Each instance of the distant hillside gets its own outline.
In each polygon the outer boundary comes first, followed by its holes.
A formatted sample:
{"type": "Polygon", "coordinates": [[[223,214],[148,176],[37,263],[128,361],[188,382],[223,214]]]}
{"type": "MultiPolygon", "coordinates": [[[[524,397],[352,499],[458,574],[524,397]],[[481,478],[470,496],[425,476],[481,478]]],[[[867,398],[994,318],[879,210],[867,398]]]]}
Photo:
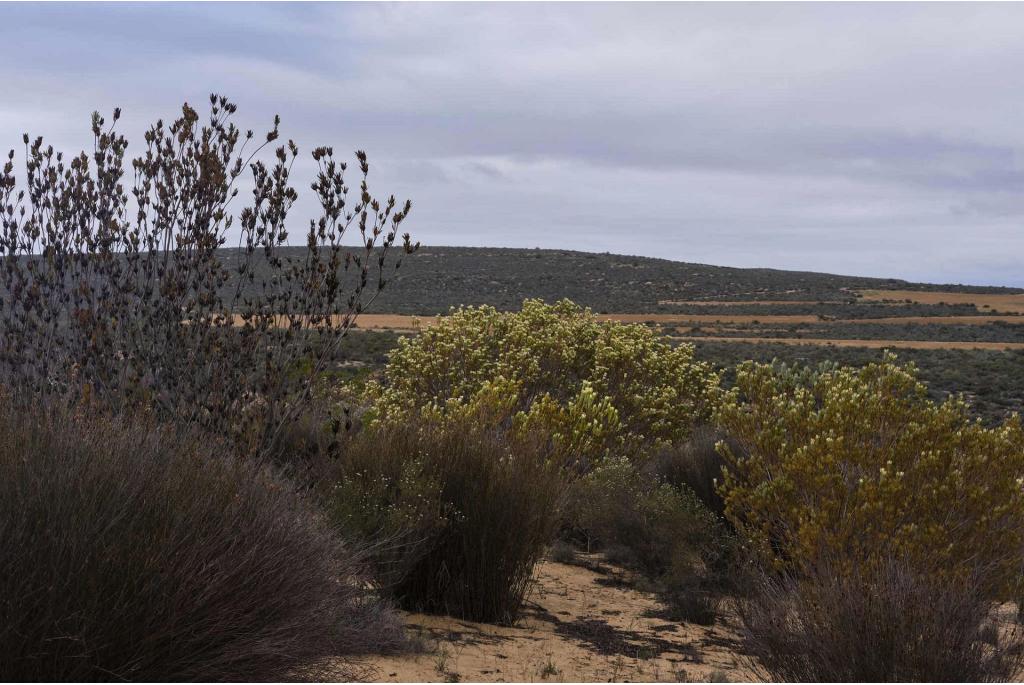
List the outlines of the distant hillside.
{"type": "Polygon", "coordinates": [[[525,298],[536,297],[551,301],[564,297],[602,312],[676,312],[682,307],[670,303],[709,300],[756,300],[849,302],[855,289],[948,290],[966,292],[1021,292],[1008,289],[965,286],[915,284],[900,280],[844,276],[809,272],[721,267],[651,258],[560,250],[449,247],[425,247],[404,261],[400,275],[371,307],[376,312],[427,314],[445,313],[451,306],[489,304],[502,309],[517,309],[525,298]]]}

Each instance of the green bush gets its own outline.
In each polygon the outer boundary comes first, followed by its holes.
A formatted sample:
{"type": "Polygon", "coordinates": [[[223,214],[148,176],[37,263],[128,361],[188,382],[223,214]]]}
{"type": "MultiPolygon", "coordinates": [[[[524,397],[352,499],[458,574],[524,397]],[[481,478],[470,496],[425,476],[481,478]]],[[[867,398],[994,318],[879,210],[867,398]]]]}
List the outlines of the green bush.
{"type": "Polygon", "coordinates": [[[384,589],[404,607],[416,611],[436,612],[484,622],[511,623],[516,619],[534,566],[556,531],[565,484],[561,464],[553,459],[547,437],[533,433],[517,435],[494,429],[480,415],[370,426],[343,444],[334,476],[327,481],[325,501],[332,518],[346,535],[375,543],[372,556],[384,589]]]}
{"type": "Polygon", "coordinates": [[[1011,593],[1019,581],[1024,543],[1024,431],[1016,417],[993,430],[970,418],[967,405],[956,397],[938,405],[927,398],[926,388],[916,380],[914,367],[900,367],[890,358],[858,369],[827,366],[814,370],[748,363],[738,368],[736,385],[718,411],[718,423],[735,443],[722,446],[727,465],[721,488],[730,520],[776,568],[798,567],[827,553],[853,564],[893,556],[938,569],[952,579],[975,562],[998,565],[998,591],[1011,593]]]}
{"type": "Polygon", "coordinates": [[[574,524],[611,555],[636,568],[654,582],[654,587],[667,605],[673,618],[709,624],[714,619],[719,591],[723,589],[731,542],[723,523],[685,486],[673,486],[642,474],[631,460],[620,457],[607,459],[576,484],[573,490],[574,524]]]}
{"type": "Polygon", "coordinates": [[[169,681],[270,680],[358,676],[352,662],[335,658],[396,648],[403,640],[401,626],[391,611],[363,589],[359,551],[342,544],[319,512],[295,493],[291,485],[266,468],[217,455],[228,448],[187,437],[146,420],[107,419],[85,411],[75,415],[47,409],[15,412],[6,401],[0,402],[0,631],[0,681],[62,681],[113,680],[169,681]]]}
{"type": "Polygon", "coordinates": [[[492,416],[519,428],[546,431],[558,452],[588,465],[610,451],[635,450],[679,442],[688,437],[693,426],[710,418],[718,378],[707,365],[695,361],[690,345],[671,346],[645,325],[604,321],[565,299],[551,306],[537,300],[525,300],[519,312],[503,313],[487,306],[456,309],[414,338],[402,338],[389,360],[382,383],[370,385],[371,419],[392,423],[425,412],[444,415],[464,411],[478,403],[493,405],[498,396],[503,408],[492,416]]]}

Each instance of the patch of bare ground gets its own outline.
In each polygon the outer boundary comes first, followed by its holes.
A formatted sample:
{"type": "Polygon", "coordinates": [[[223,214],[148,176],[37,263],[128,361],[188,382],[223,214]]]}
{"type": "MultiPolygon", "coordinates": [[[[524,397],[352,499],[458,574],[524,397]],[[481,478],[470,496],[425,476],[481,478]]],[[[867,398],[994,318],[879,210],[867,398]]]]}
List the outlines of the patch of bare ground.
{"type": "Polygon", "coordinates": [[[754,677],[742,664],[735,633],[728,622],[708,627],[675,623],[658,618],[664,609],[654,596],[633,588],[624,572],[592,555],[579,555],[584,565],[568,565],[547,560],[538,564],[526,610],[517,624],[511,627],[474,623],[441,616],[408,613],[405,618],[411,635],[420,637],[425,648],[418,654],[370,658],[367,663],[372,669],[371,679],[382,682],[437,682],[478,681],[491,682],[698,681],[717,680],[746,681],[754,677]]]}
{"type": "Polygon", "coordinates": [[[860,347],[878,349],[898,348],[913,349],[950,349],[1015,350],[1024,349],[1024,343],[1020,342],[939,341],[855,339],[801,338],[762,337],[695,336],[694,336],[672,336],[672,339],[690,342],[710,341],[727,342],[762,343],[847,347],[860,347]]]}
{"type": "Polygon", "coordinates": [[[908,300],[915,303],[924,304],[973,304],[979,309],[989,309],[1005,312],[1013,312],[1024,314],[1024,294],[983,294],[937,291],[932,292],[905,290],[861,290],[860,293],[863,299],[869,301],[883,301],[887,300],[903,302],[908,300]]]}

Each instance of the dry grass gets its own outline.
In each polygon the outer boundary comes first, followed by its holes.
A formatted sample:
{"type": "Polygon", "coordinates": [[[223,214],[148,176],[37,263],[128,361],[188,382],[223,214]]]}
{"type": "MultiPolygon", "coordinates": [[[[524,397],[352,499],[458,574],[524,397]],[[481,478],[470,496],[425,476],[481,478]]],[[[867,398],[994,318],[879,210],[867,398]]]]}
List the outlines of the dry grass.
{"type": "MultiPolygon", "coordinates": [[[[392,330],[404,332],[415,332],[425,326],[433,325],[438,317],[391,314],[364,314],[359,315],[352,327],[367,330],[392,330]]],[[[344,316],[337,315],[332,317],[332,324],[336,326],[343,322],[344,316]]],[[[244,322],[241,316],[236,314],[233,318],[233,325],[241,326],[244,322]]],[[[286,317],[282,317],[279,325],[284,326],[288,323],[286,317]]]]}
{"type": "Polygon", "coordinates": [[[349,539],[360,539],[379,548],[371,556],[387,591],[406,609],[440,613],[482,622],[513,623],[520,611],[534,565],[557,530],[560,506],[566,486],[561,470],[552,463],[548,437],[540,433],[517,437],[489,427],[480,415],[472,415],[442,424],[410,419],[361,432],[342,445],[327,500],[332,515],[349,539]]]}
{"type": "Polygon", "coordinates": [[[981,568],[958,584],[941,580],[934,573],[891,559],[874,568],[854,567],[852,571],[838,571],[836,565],[820,562],[811,568],[807,577],[764,577],[753,597],[738,604],[750,665],[764,681],[779,682],[1005,682],[1020,674],[1024,641],[1019,629],[1000,616],[999,604],[986,595],[987,578],[981,568]]]}

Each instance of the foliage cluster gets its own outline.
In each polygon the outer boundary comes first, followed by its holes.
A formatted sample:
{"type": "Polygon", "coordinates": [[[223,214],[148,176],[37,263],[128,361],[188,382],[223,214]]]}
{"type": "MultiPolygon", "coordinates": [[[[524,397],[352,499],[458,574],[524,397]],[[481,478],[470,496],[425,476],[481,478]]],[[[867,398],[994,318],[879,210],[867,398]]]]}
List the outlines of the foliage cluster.
{"type": "Polygon", "coordinates": [[[998,618],[1001,601],[1019,596],[1024,546],[1024,431],[1016,417],[993,429],[970,417],[967,405],[958,397],[937,403],[930,399],[913,366],[900,367],[892,356],[857,369],[826,364],[816,368],[744,363],[736,371],[736,383],[718,409],[716,420],[733,442],[719,446],[727,465],[720,488],[727,516],[769,568],[753,593],[739,604],[749,649],[764,673],[781,680],[1003,680],[1017,673],[1024,645],[1019,628],[1006,629],[998,618]]]}
{"type": "Polygon", "coordinates": [[[642,450],[685,440],[694,425],[710,417],[718,377],[704,364],[694,361],[690,346],[671,347],[645,326],[599,321],[590,311],[564,300],[553,305],[527,299],[519,312],[503,313],[491,307],[459,308],[414,338],[402,338],[390,357],[382,383],[368,386],[373,407],[370,420],[394,424],[417,414],[456,416],[468,412],[506,422],[514,430],[543,432],[549,435],[557,453],[586,467],[602,456],[614,452],[642,450]]]}
{"type": "Polygon", "coordinates": [[[1021,567],[1019,554],[1007,555],[1005,550],[1021,550],[1024,542],[1024,431],[1016,418],[992,430],[971,419],[964,403],[954,397],[940,404],[932,402],[911,367],[902,367],[889,358],[860,369],[825,367],[816,370],[747,363],[738,369],[736,384],[717,412],[718,423],[733,439],[734,447],[722,445],[727,465],[722,487],[727,514],[739,530],[780,567],[817,559],[824,551],[846,559],[869,560],[893,556],[943,567],[953,573],[970,560],[999,563],[998,584],[1005,591],[1017,581],[1021,567]]]}

